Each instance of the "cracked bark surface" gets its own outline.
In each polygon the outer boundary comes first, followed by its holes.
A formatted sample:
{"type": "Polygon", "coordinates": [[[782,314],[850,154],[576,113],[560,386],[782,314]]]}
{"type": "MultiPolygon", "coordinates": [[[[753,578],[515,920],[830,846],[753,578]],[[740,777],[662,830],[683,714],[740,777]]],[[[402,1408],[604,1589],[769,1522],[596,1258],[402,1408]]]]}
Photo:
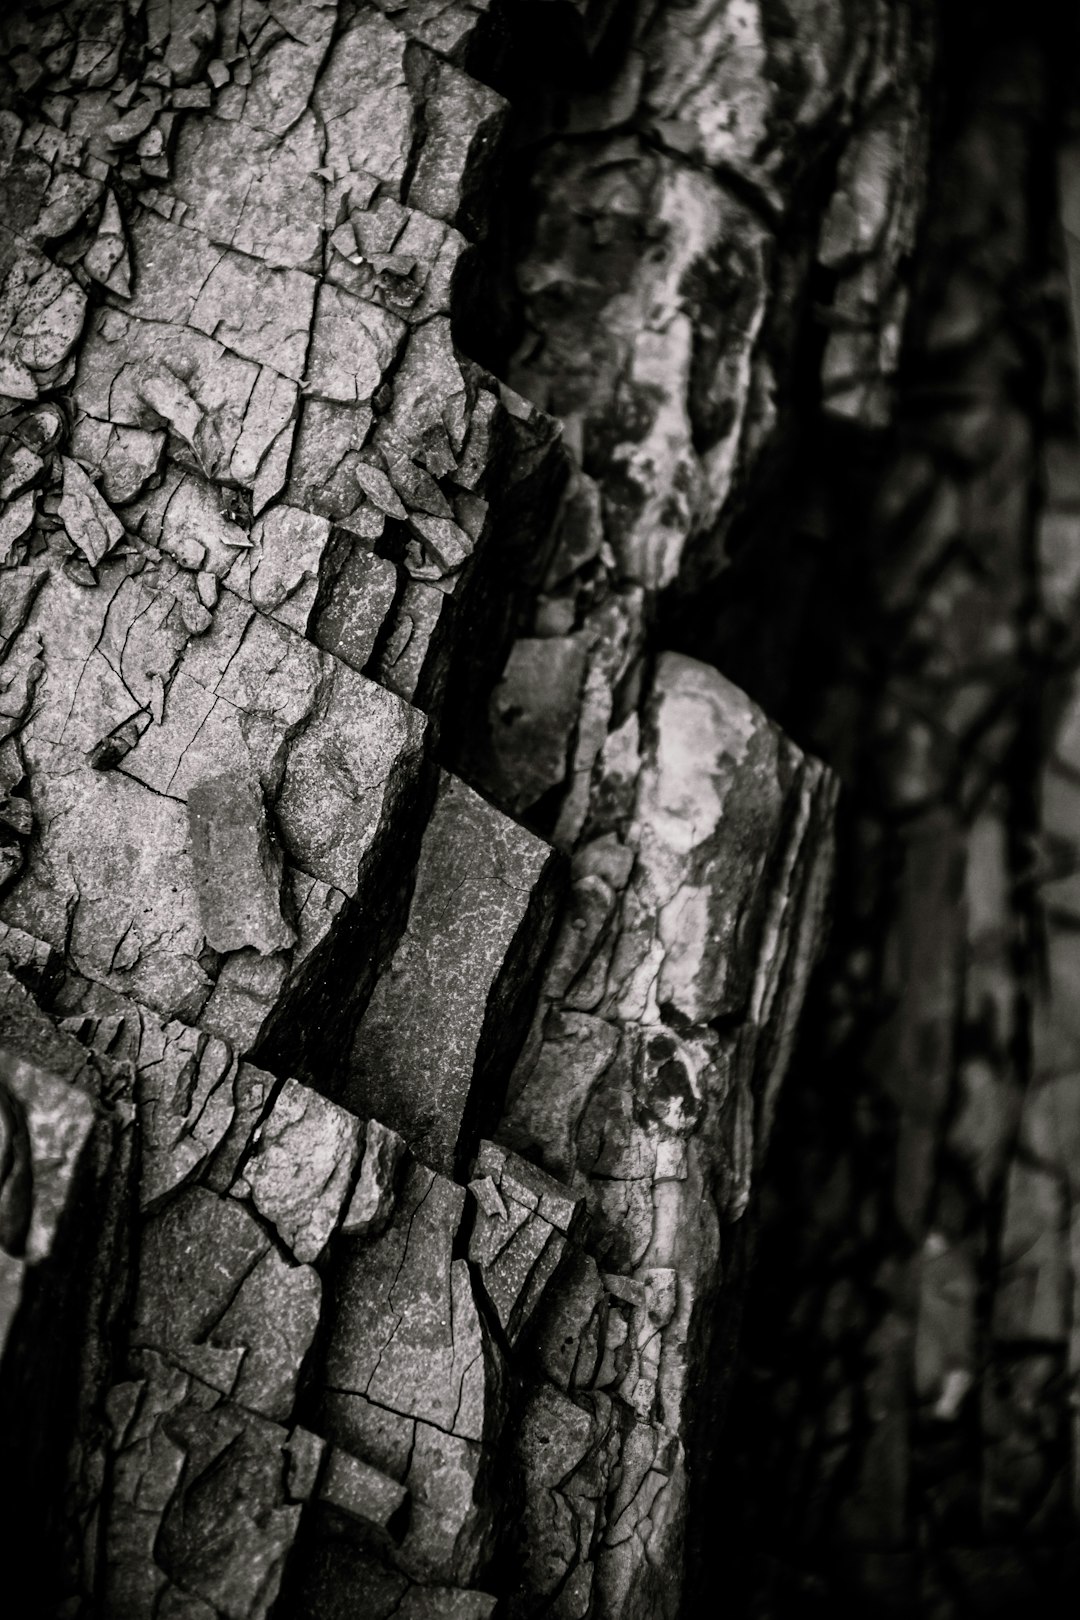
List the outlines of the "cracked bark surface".
{"type": "MultiPolygon", "coordinates": [[[[1045,311],[1064,305],[1037,247],[1051,99],[1028,55],[986,69],[951,126],[934,108],[955,63],[930,1],[612,0],[41,0],[0,20],[0,1424],[7,1533],[45,1614],[155,1620],[681,1616],[754,1581],[729,1544],[775,1480],[792,1548],[821,1533],[820,1491],[800,1494],[820,1424],[843,1446],[837,1555],[862,1595],[973,1613],[1017,1540],[1048,1564],[1072,1520],[1052,1473],[1074,1439],[1062,1392],[1076,1360],[1064,1230],[1072,1192],[1070,673],[1047,688],[1046,860],[1018,900],[1011,885],[1036,796],[1011,777],[1034,711],[1016,668],[1071,670],[1075,422],[1045,311]],[[839,1140],[804,1053],[783,1085],[831,920],[833,992],[892,1009],[876,1040],[893,1121],[856,1102],[839,1140]],[[797,555],[797,503],[817,537],[863,523],[864,623],[841,627],[851,667],[790,697],[802,627],[837,564],[797,555]],[[794,1402],[767,1351],[769,1308],[749,1296],[754,1405],[736,1376],[740,1317],[758,1227],[767,1301],[780,1277],[808,1291],[791,1319],[810,1366],[832,1334],[866,1348],[794,1402]],[[883,1222],[838,1241],[850,1203],[817,1198],[862,1153],[883,1222]],[[981,1454],[978,1557],[946,1477],[969,1430],[981,1454]],[[1044,617],[1034,610],[1033,482],[1042,448],[1052,495],[1040,532],[1044,617]],[[852,443],[883,487],[838,500],[852,443]],[[1045,914],[1048,996],[1019,960],[1045,914]],[[926,1539],[950,1580],[911,1575],[926,1539]],[[832,895],[838,777],[849,788],[832,895]]],[[[853,1012],[816,992],[805,1037],[840,1062],[853,1012]]],[[[1067,233],[1077,204],[1067,147],[1060,196],[1067,233]]]]}

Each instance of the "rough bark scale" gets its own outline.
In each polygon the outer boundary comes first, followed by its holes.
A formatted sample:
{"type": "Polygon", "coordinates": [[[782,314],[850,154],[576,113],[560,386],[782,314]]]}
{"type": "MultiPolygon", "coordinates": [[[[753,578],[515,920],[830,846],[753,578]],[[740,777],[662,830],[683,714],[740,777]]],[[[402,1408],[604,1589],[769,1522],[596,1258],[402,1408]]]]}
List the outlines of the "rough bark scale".
{"type": "MultiPolygon", "coordinates": [[[[784,1154],[801,1121],[821,1184],[857,1147],[821,1126],[818,1084],[783,1100],[807,985],[835,910],[839,954],[876,927],[885,993],[900,998],[878,1082],[897,1110],[900,1239],[873,1244],[878,1325],[870,1370],[766,1423],[768,1457],[803,1459],[845,1394],[885,1417],[849,1450],[836,1560],[861,1569],[921,1542],[911,1504],[935,1463],[940,1427],[982,1400],[987,1520],[1009,1541],[1019,1429],[1036,1407],[1068,1447],[1059,1381],[1077,1358],[1063,1306],[1071,1049],[1058,998],[1037,1014],[1036,1089],[1021,1104],[1026,997],[1007,873],[1025,815],[1001,798],[1026,711],[1007,696],[1020,645],[1032,659],[1031,425],[1008,389],[1040,374],[1037,332],[987,345],[939,266],[983,240],[987,297],[1023,300],[1038,209],[1023,218],[1014,134],[1042,103],[1038,73],[1003,72],[955,141],[972,174],[933,187],[919,299],[939,310],[949,398],[983,405],[942,415],[930,449],[904,447],[919,398],[905,327],[933,128],[934,8],[921,2],[482,0],[77,0],[14,6],[3,20],[0,277],[0,1400],[6,1528],[46,1613],[188,1620],[358,1616],[674,1617],[712,1602],[738,1487],[723,1427],[761,1184],[770,1191],[763,1252],[794,1210],[805,1286],[831,1236],[784,1154]],[[850,634],[858,701],[772,695],[801,607],[765,608],[758,572],[780,559],[800,595],[786,480],[804,431],[891,444],[873,536],[891,497],[911,532],[867,600],[904,620],[897,678],[871,679],[876,619],[850,634]],[[960,498],[993,515],[975,584],[934,561],[964,518],[925,519],[960,498]],[[894,840],[905,874],[866,920],[845,874],[867,839],[894,840]],[[819,752],[862,792],[885,769],[885,803],[846,821],[837,905],[828,904],[837,782],[819,752]],[[982,1221],[993,1226],[992,1379],[968,1324],[982,1221]],[[978,215],[980,175],[1008,169],[992,220],[978,215]],[[954,1194],[944,1152],[990,1157],[954,1194]],[[935,450],[976,467],[956,497],[935,450]]],[[[1055,450],[1062,490],[1045,522],[1046,577],[1062,627],[1072,609],[1072,451],[1055,450]]],[[[798,1546],[819,1521],[794,1464],[784,1523],[798,1546]]],[[[829,437],[816,488],[818,533],[841,468],[829,437]]],[[[760,1339],[768,1305],[750,1314],[758,1382],[783,1389],[760,1339]]],[[[1062,733],[1047,813],[1069,789],[1069,722],[1062,733]]],[[[1069,915],[1069,872],[1055,866],[1053,916],[1069,915]]],[[[856,1295],[865,1257],[842,1249],[856,1295]]]]}

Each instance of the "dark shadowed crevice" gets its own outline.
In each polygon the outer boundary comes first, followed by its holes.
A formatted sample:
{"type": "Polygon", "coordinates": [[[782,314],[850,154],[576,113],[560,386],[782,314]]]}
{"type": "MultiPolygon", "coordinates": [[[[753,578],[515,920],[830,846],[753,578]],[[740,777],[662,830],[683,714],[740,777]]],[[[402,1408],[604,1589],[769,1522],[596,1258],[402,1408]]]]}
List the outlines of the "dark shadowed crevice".
{"type": "Polygon", "coordinates": [[[892,433],[871,437],[826,426],[809,431],[774,532],[735,558],[714,618],[698,608],[693,638],[841,774],[842,787],[832,944],[817,974],[767,1162],[725,1460],[701,1509],[735,1582],[734,1612],[759,1617],[824,1614],[850,1602],[895,1615],[1068,1613],[1073,1534],[1063,1503],[1068,1447],[1051,1413],[1062,1383],[1059,1345],[1001,1329],[1016,1214],[1015,1169],[1022,1098],[1033,1077],[1032,1004],[1042,975],[1040,929],[1033,886],[1049,626],[1040,600],[1035,539],[1043,488],[1038,445],[1063,427],[1055,380],[1062,334],[1050,289],[1059,275],[1053,159],[1060,105],[1055,63],[1064,41],[1052,15],[958,10],[944,20],[933,175],[892,433]],[[1032,1450],[1019,1472],[1003,1461],[1022,1429],[1032,1450]],[[756,639],[790,589],[778,608],[785,630],[756,639]],[[984,1089],[981,1137],[973,1088],[984,1089]]]}

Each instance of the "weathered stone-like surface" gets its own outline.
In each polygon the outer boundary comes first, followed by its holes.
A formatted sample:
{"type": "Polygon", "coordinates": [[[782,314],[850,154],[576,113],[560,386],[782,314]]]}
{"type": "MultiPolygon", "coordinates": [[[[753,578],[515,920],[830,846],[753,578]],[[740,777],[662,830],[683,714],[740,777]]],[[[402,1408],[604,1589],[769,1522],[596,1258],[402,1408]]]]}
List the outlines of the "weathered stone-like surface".
{"type": "MultiPolygon", "coordinates": [[[[321,1257],[332,1234],[344,1229],[364,1133],[355,1117],[294,1081],[281,1082],[243,1062],[221,1041],[177,1022],[167,1024],[103,987],[68,979],[61,994],[71,1010],[62,1035],[33,1007],[33,1017],[78,1073],[96,1060],[123,1078],[139,1141],[149,1150],[138,1188],[128,1168],[131,1204],[142,1203],[129,1269],[114,1276],[111,1388],[98,1391],[109,1426],[97,1435],[96,1481],[105,1540],[103,1564],[89,1574],[109,1613],[190,1612],[254,1617],[270,1614],[308,1501],[387,1550],[400,1542],[415,1482],[404,1483],[346,1442],[335,1446],[297,1420],[298,1387],[320,1324],[324,1293],[319,1273],[300,1257],[321,1257]],[[281,1252],[275,1230],[301,1263],[281,1252]]],[[[393,1160],[392,1135],[372,1122],[367,1132],[368,1187],[380,1187],[393,1160]]],[[[404,1337],[435,1329],[420,1289],[403,1298],[404,1337]]],[[[92,1107],[64,1074],[52,1087],[92,1107]]],[[[468,1296],[468,1279],[456,1275],[460,1308],[468,1296]]],[[[424,1484],[434,1464],[431,1444],[420,1476],[424,1484]]],[[[452,1188],[459,1216],[465,1193],[452,1188]]]]}
{"type": "MultiPolygon", "coordinates": [[[[688,1489],[715,1446],[728,1347],[715,1318],[737,1300],[745,1214],[821,923],[832,792],[828,780],[717,672],[674,652],[657,615],[723,574],[734,518],[781,427],[791,355],[812,348],[832,413],[886,418],[922,164],[922,48],[909,7],[727,5],[511,5],[474,0],[95,6],[72,0],[5,16],[0,162],[8,182],[0,266],[0,954],[55,1017],[127,1136],[113,1176],[132,1241],[113,1241],[89,1342],[97,1428],[82,1443],[78,1586],[87,1611],[209,1620],[320,1616],[661,1615],[678,1608],[688,1489]],[[488,226],[487,274],[509,280],[499,254],[520,237],[519,311],[473,274],[488,226]],[[509,109],[483,78],[521,91],[516,175],[495,190],[509,109]],[[520,345],[501,383],[461,352],[468,331],[491,364],[512,325],[520,345]],[[536,828],[570,856],[571,896],[548,960],[561,861],[536,828]],[[811,286],[827,342],[795,332],[811,286]],[[430,764],[434,747],[500,806],[430,764]]],[[[1021,1276],[1001,1313],[1042,1332],[1054,1255],[1022,1263],[1030,1210],[1010,1227],[1021,1276]]],[[[0,1240],[25,1246],[15,1104],[3,1116],[0,1240]]]]}
{"type": "Polygon", "coordinates": [[[225,590],[211,615],[200,602],[193,576],[168,559],[147,559],[136,550],[102,563],[99,583],[85,586],[43,560],[27,566],[34,593],[7,651],[8,671],[24,669],[37,701],[18,733],[33,818],[25,866],[3,899],[4,919],[70,951],[77,966],[169,1014],[205,1021],[246,1047],[255,1040],[288,980],[333,924],[304,905],[313,882],[345,899],[362,895],[375,850],[416,791],[424,731],[422,717],[225,590]],[[257,783],[273,808],[297,924],[283,918],[257,783]],[[248,919],[243,923],[224,893],[223,861],[236,871],[237,845],[246,839],[248,919]],[[109,836],[109,859],[100,860],[102,835],[109,836]]]}
{"type": "MultiPolygon", "coordinates": [[[[471,1222],[464,1189],[405,1154],[391,1132],[371,1124],[357,1190],[333,1251],[326,1332],[317,1380],[320,1428],[341,1448],[341,1463],[320,1486],[321,1512],[295,1570],[297,1613],[346,1614],[356,1602],[368,1613],[408,1612],[418,1616],[484,1616],[493,1612],[496,1598],[482,1589],[482,1575],[505,1528],[507,1375],[504,1353],[488,1325],[492,1290],[503,1299],[513,1266],[497,1271],[500,1245],[474,1231],[469,1262],[463,1257],[471,1222]]],[[[581,1202],[555,1181],[490,1144],[480,1154],[486,1185],[518,1193],[516,1229],[528,1238],[542,1228],[539,1263],[528,1262],[521,1312],[537,1308],[581,1202]]]]}
{"type": "Polygon", "coordinates": [[[554,1281],[538,1333],[536,1370],[554,1383],[534,1386],[518,1441],[526,1504],[518,1544],[523,1563],[515,1613],[550,1613],[553,1594],[571,1588],[587,1613],[588,1593],[605,1614],[676,1614],[685,1520],[687,1454],[703,1466],[712,1440],[696,1426],[698,1385],[715,1375],[710,1328],[721,1292],[723,1232],[744,1216],[804,985],[827,877],[832,788],[821,767],[799,755],[730,683],[702,664],[671,654],[661,657],[642,722],[642,745],[629,801],[612,815],[598,794],[591,838],[574,855],[572,909],[556,944],[534,1030],[516,1070],[500,1137],[567,1183],[584,1188],[589,1214],[584,1256],[554,1281]],[[555,1426],[567,1453],[554,1456],[529,1425],[555,1426]],[[557,1483],[564,1501],[553,1521],[544,1503],[557,1483]]]}
{"type": "Polygon", "coordinates": [[[543,500],[524,522],[522,508],[552,482],[556,433],[532,408],[458,355],[450,328],[451,286],[502,116],[502,102],[444,58],[463,52],[477,13],[397,26],[376,8],[197,9],[197,22],[156,9],[150,26],[74,3],[62,9],[21,7],[4,24],[22,111],[5,114],[3,152],[11,194],[5,267],[5,461],[0,528],[5,563],[3,790],[12,820],[1,849],[8,921],[70,952],[81,971],[248,1048],[261,1039],[292,1068],[301,1030],[334,1025],[342,1042],[401,918],[377,880],[388,839],[403,853],[387,877],[405,890],[423,795],[421,720],[355,680],[356,668],[428,710],[439,708],[461,639],[463,692],[497,653],[508,610],[473,576],[508,524],[519,546],[546,521],[543,500]],[[94,840],[107,827],[137,829],[99,863],[94,840]],[[68,416],[37,395],[66,385],[68,416]],[[349,962],[350,992],[327,990],[349,962]]]}
{"type": "MultiPolygon", "coordinates": [[[[2,1197],[4,1246],[9,1256],[21,1258],[27,1265],[40,1265],[53,1255],[59,1236],[59,1227],[67,1209],[77,1204],[81,1165],[87,1150],[95,1116],[88,1096],[43,1069],[13,1055],[5,1055],[3,1069],[4,1152],[5,1176],[2,1197]]],[[[10,1327],[15,1310],[5,1316],[5,1327],[10,1327]]]]}
{"type": "Polygon", "coordinates": [[[358,1112],[374,1115],[402,1133],[423,1160],[449,1174],[465,1168],[480,1131],[498,1118],[507,1069],[524,1034],[530,1008],[529,992],[551,928],[558,891],[556,860],[549,846],[515,825],[461,782],[444,774],[423,842],[409,916],[403,936],[357,1029],[345,1098],[358,1112]]]}
{"type": "MultiPolygon", "coordinates": [[[[97,1393],[108,1383],[111,1433],[95,1432],[72,1534],[102,1553],[72,1576],[87,1602],[110,1613],[253,1617],[273,1607],[304,1502],[317,1498],[322,1520],[396,1543],[417,1493],[413,1559],[428,1585],[394,1577],[398,1612],[489,1614],[493,1598],[433,1578],[470,1578],[494,1533],[490,1495],[502,1386],[420,1426],[408,1484],[294,1422],[297,1390],[319,1322],[328,1249],[343,1226],[352,1244],[380,1242],[395,1212],[405,1144],[287,1076],[286,1047],[333,1093],[357,1018],[401,926],[431,789],[423,709],[438,710],[463,638],[462,693],[497,659],[509,608],[477,573],[507,522],[522,549],[546,522],[545,490],[557,473],[556,428],[455,350],[450,293],[504,112],[501,99],[458,67],[480,13],[387,19],[376,6],[104,7],[18,7],[1,25],[16,110],[0,115],[6,210],[0,256],[0,564],[5,570],[0,648],[0,847],[4,958],[66,1021],[79,1069],[99,1063],[134,1130],[114,1188],[135,1226],[87,1338],[97,1393]],[[258,1041],[277,1074],[240,1060],[258,1041]]],[[[519,1004],[551,919],[550,850],[474,802],[500,858],[476,851],[479,889],[517,884],[481,960],[475,1005],[462,970],[456,1076],[463,1097],[446,1139],[460,1135],[475,1063],[492,1094],[529,1009],[519,1004]]],[[[59,1146],[27,1192],[43,1079],[32,1098],[3,1091],[5,1299],[43,1265],[68,1161],[59,1146]]],[[[447,1182],[452,1212],[413,1260],[423,1273],[459,1235],[465,1192],[447,1182]]],[[[461,1344],[481,1343],[468,1268],[453,1262],[461,1344]]],[[[420,1285],[403,1306],[400,1344],[435,1333],[420,1285]]],[[[13,1342],[29,1379],[35,1332],[23,1304],[13,1342]]],[[[66,1072],[56,1078],[57,1108],[92,1105],[66,1072]]]]}
{"type": "Polygon", "coordinates": [[[480,1280],[509,1346],[513,1349],[562,1261],[568,1239],[581,1224],[582,1199],[528,1162],[490,1142],[481,1143],[473,1179],[468,1186],[477,1206],[469,1246],[469,1260],[477,1267],[480,1280]]]}
{"type": "MultiPolygon", "coordinates": [[[[6,971],[0,974],[0,1398],[4,1459],[0,1513],[42,1605],[51,1613],[87,1594],[95,1573],[93,1543],[103,1493],[103,1396],[114,1369],[111,1335],[116,1313],[116,1291],[125,1281],[127,1201],[132,1155],[130,1101],[123,1095],[122,1077],[107,1059],[97,1063],[75,1039],[44,1015],[25,988],[6,971]]],[[[4,958],[14,972],[27,972],[27,941],[4,939],[4,958]]]]}
{"type": "Polygon", "coordinates": [[[393,1211],[399,1174],[406,1152],[404,1141],[399,1134],[374,1119],[368,1119],[361,1166],[342,1224],[342,1231],[349,1235],[365,1234],[374,1237],[385,1227],[393,1211]]]}
{"type": "Polygon", "coordinates": [[[337,1448],[332,1448],[322,1475],[320,1486],[321,1500],[359,1523],[375,1534],[397,1540],[399,1532],[394,1527],[395,1519],[399,1520],[408,1501],[408,1491],[388,1476],[337,1448]]]}
{"type": "Polygon", "coordinates": [[[733,530],[787,422],[786,383],[792,362],[789,295],[817,256],[821,301],[814,314],[829,331],[821,361],[829,411],[887,422],[907,296],[902,267],[912,247],[923,188],[927,40],[908,8],[828,6],[782,19],[773,7],[702,2],[686,6],[584,7],[580,35],[563,21],[563,44],[590,90],[571,97],[550,71],[530,93],[528,135],[538,143],[527,175],[529,228],[516,272],[524,326],[508,366],[512,385],[562,421],[572,466],[557,522],[501,679],[491,696],[487,728],[465,740],[463,772],[566,848],[583,835],[592,781],[631,745],[627,730],[658,592],[672,589],[688,619],[712,613],[733,530]],[[816,184],[821,212],[793,233],[788,227],[816,184]],[[829,140],[843,147],[837,170],[821,170],[829,140]]]}
{"type": "MultiPolygon", "coordinates": [[[[9,5],[2,29],[0,285],[0,957],[66,1029],[7,986],[2,1031],[66,1116],[92,1109],[84,1157],[98,1258],[55,1322],[26,1311],[60,1267],[76,1283],[64,1151],[35,1178],[26,1085],[0,1092],[0,1245],[17,1376],[4,1411],[35,1413],[34,1348],[87,1342],[44,1443],[57,1470],[59,1422],[77,1408],[65,1596],[120,1615],[255,1616],[278,1604],[306,1614],[490,1614],[498,1592],[524,1614],[673,1613],[689,1507],[692,1577],[707,1600],[730,1562],[715,1529],[781,1526],[784,1583],[922,1614],[1048,1607],[1075,1516],[1075,1080],[1075,405],[1038,359],[1059,296],[1038,233],[1050,166],[1046,85],[1076,50],[1025,52],[1030,18],[909,4],[503,4],[461,1],[9,5]],[[746,1255],[748,1201],[817,935],[830,789],[728,683],[662,648],[704,652],[764,696],[798,684],[792,724],[853,781],[839,947],[776,1180],[773,1276],[802,1275],[762,1363],[792,1358],[749,1411],[751,1453],[798,1430],[742,1519],[730,1446],[706,1485],[746,1255]],[[551,852],[447,778],[412,881],[435,782],[421,710],[445,724],[446,759],[570,855],[572,896],[504,1119],[496,1117],[543,962],[551,852]],[[955,25],[964,69],[945,84],[940,196],[921,281],[908,275],[927,143],[924,18],[955,25]],[[475,240],[492,216],[491,278],[512,241],[519,289],[478,287],[466,327],[514,385],[500,384],[460,352],[475,240]],[[919,299],[895,442],[860,481],[866,428],[887,424],[910,289],[919,299]],[[508,111],[485,74],[521,96],[512,181],[498,195],[492,161],[508,111]],[[801,494],[785,473],[821,453],[794,536],[776,541],[801,494]],[[1030,686],[1051,660],[1056,670],[1041,717],[1030,686]],[[314,1528],[297,1566],[285,1568],[304,1514],[314,1528]],[[484,730],[471,705],[500,669],[484,730]]],[[[1077,286],[1074,162],[1063,152],[1064,283],[1077,286]]],[[[53,1536],[37,1485],[15,1518],[36,1548],[53,1536]]]]}
{"type": "Polygon", "coordinates": [[[239,771],[197,781],[189,791],[187,802],[192,841],[192,856],[201,915],[210,949],[226,952],[252,947],[261,955],[271,955],[294,944],[296,935],[282,915],[281,898],[282,872],[280,856],[271,846],[261,792],[253,773],[239,771]]]}
{"type": "Polygon", "coordinates": [[[313,1336],[319,1317],[319,1282],[312,1273],[281,1263],[262,1227],[244,1208],[205,1189],[190,1188],[179,1193],[164,1210],[151,1216],[144,1227],[139,1260],[139,1288],[134,1307],[132,1336],[135,1346],[152,1349],[226,1395],[234,1394],[269,1417],[291,1410],[297,1372],[313,1336]],[[260,1311],[272,1298],[275,1302],[272,1316],[260,1311]]]}
{"type": "Polygon", "coordinates": [[[247,1193],[257,1211],[273,1224],[283,1243],[300,1262],[316,1261],[340,1219],[354,1182],[360,1147],[358,1121],[345,1110],[293,1080],[286,1080],[259,1126],[257,1140],[234,1189],[247,1193]]]}
{"type": "Polygon", "coordinates": [[[464,1209],[465,1192],[442,1176],[414,1163],[404,1178],[391,1223],[377,1240],[345,1239],[335,1280],[335,1300],[323,1371],[325,1428],[351,1451],[408,1485],[413,1499],[409,1527],[393,1558],[405,1572],[425,1580],[467,1585],[492,1553],[496,1526],[491,1491],[492,1443],[502,1419],[502,1377],[499,1354],[475,1305],[468,1265],[451,1257],[464,1209]]]}
{"type": "Polygon", "coordinates": [[[496,1610],[497,1600],[493,1595],[476,1590],[410,1582],[406,1575],[392,1570],[362,1550],[343,1541],[315,1558],[294,1612],[303,1620],[346,1620],[360,1608],[364,1615],[380,1620],[404,1615],[409,1620],[489,1620],[496,1610]]]}
{"type": "Polygon", "coordinates": [[[289,1486],[289,1430],[237,1408],[206,1385],[150,1353],[142,1361],[139,1378],[115,1387],[110,1396],[117,1450],[111,1510],[105,1529],[105,1591],[110,1613],[130,1618],[153,1611],[225,1616],[229,1620],[266,1615],[278,1594],[285,1558],[297,1530],[301,1509],[289,1486]]]}

